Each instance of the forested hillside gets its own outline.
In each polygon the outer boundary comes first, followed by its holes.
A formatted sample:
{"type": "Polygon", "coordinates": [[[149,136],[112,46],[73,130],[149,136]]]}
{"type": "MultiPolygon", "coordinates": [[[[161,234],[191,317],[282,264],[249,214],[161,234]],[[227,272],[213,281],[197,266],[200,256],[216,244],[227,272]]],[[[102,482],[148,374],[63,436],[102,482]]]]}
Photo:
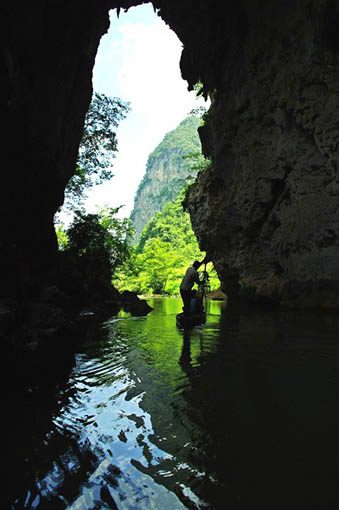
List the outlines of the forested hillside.
{"type": "MultiPolygon", "coordinates": [[[[202,260],[206,254],[200,251],[196,238],[192,230],[189,214],[183,211],[182,204],[185,191],[184,188],[174,201],[166,204],[161,212],[156,213],[143,230],[139,242],[133,249],[130,258],[114,273],[113,284],[120,290],[127,290],[134,291],[140,294],[178,294],[181,280],[187,268],[195,259],[202,260]]],[[[211,273],[211,287],[215,289],[219,287],[220,283],[215,273],[212,269],[212,265],[208,263],[208,269],[211,273]]]]}
{"type": "Polygon", "coordinates": [[[174,200],[187,181],[195,177],[199,168],[199,158],[203,159],[201,155],[201,145],[197,130],[201,120],[200,116],[190,115],[180,123],[176,129],[166,134],[163,140],[149,156],[145,174],[139,186],[135,197],[134,208],[131,214],[131,218],[135,231],[135,240],[139,240],[142,230],[155,213],[161,210],[165,203],[174,200]]]}

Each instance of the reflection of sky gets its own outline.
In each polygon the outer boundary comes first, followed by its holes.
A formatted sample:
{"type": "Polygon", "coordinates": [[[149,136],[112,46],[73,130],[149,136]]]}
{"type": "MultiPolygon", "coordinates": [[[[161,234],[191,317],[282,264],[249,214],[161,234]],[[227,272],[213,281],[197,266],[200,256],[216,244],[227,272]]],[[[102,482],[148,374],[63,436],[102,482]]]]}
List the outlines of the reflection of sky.
{"type": "Polygon", "coordinates": [[[54,428],[46,437],[46,454],[33,471],[38,483],[12,508],[60,508],[49,501],[40,501],[40,497],[56,494],[72,509],[108,508],[102,501],[110,496],[116,501],[118,509],[158,509],[204,508],[204,500],[208,501],[207,508],[234,508],[240,494],[247,496],[243,508],[273,508],[277,493],[283,502],[280,508],[292,508],[297,496],[300,509],[305,507],[334,508],[329,502],[337,502],[337,460],[335,447],[339,420],[337,401],[339,345],[338,347],[338,317],[310,312],[226,308],[220,318],[217,314],[223,303],[208,301],[207,323],[186,333],[175,327],[175,316],[182,304],[179,298],[148,300],[155,309],[145,318],[112,318],[101,332],[83,347],[60,404],[64,407],[55,413],[54,428]]]}
{"type": "Polygon", "coordinates": [[[49,452],[53,466],[37,483],[33,491],[28,494],[34,501],[32,508],[38,508],[55,497],[67,504],[67,508],[87,510],[101,508],[103,493],[113,498],[119,510],[127,508],[173,510],[185,508],[175,494],[180,494],[199,508],[201,502],[190,486],[193,479],[198,479],[203,475],[190,461],[193,452],[191,432],[196,427],[183,425],[178,419],[183,403],[180,395],[189,384],[189,373],[198,365],[204,350],[211,351],[215,337],[215,330],[210,337],[208,329],[197,328],[191,332],[188,344],[189,356],[183,361],[183,333],[175,327],[175,316],[182,304],[180,299],[159,299],[150,301],[155,310],[145,318],[126,317],[114,318],[106,324],[108,336],[99,343],[95,341],[90,343],[83,354],[77,354],[76,366],[70,378],[66,392],[68,396],[63,407],[54,419],[53,433],[57,438],[58,449],[49,452]],[[93,459],[85,469],[86,459],[93,459]],[[68,486],[72,486],[71,495],[66,491],[68,486]]]}
{"type": "Polygon", "coordinates": [[[32,508],[39,508],[43,498],[48,501],[57,494],[58,499],[66,504],[68,509],[92,510],[94,508],[101,508],[103,489],[113,498],[119,510],[130,508],[147,509],[155,507],[170,510],[185,508],[175,495],[156,483],[151,477],[141,471],[172,459],[171,455],[162,450],[149,440],[154,433],[150,414],[144,411],[141,406],[144,393],[139,387],[138,380],[129,374],[123,353],[119,351],[118,359],[105,353],[102,359],[91,359],[84,355],[78,355],[77,364],[70,382],[75,389],[75,393],[55,419],[53,424],[60,435],[77,437],[79,450],[72,444],[58,457],[52,468],[43,479],[37,482],[35,489],[38,493],[34,498],[32,508]],[[81,456],[85,456],[90,451],[95,459],[95,464],[86,476],[76,476],[81,470],[81,456]],[[65,497],[67,478],[73,485],[74,495],[78,495],[74,501],[65,497]]]}
{"type": "MultiPolygon", "coordinates": [[[[198,105],[195,94],[187,92],[187,83],[181,78],[179,64],[182,46],[177,37],[154,12],[150,4],[131,9],[126,13],[121,12],[118,20],[115,11],[111,11],[111,26],[109,32],[102,38],[97,57],[93,75],[94,90],[110,96],[116,96],[130,102],[132,110],[128,116],[122,123],[118,131],[119,152],[114,164],[114,176],[112,181],[93,190],[88,201],[88,208],[92,209],[97,204],[114,206],[125,205],[121,212],[122,216],[128,216],[133,206],[134,195],[145,170],[147,158],[168,131],[172,130],[186,117],[190,110],[198,105]]],[[[201,99],[198,104],[204,104],[201,99]]]]}

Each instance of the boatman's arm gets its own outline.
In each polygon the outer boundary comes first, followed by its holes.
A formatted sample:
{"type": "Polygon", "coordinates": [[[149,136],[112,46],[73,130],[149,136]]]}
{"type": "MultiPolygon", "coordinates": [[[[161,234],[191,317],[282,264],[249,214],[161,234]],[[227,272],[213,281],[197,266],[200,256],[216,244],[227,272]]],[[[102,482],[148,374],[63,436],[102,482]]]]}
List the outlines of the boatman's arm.
{"type": "Polygon", "coordinates": [[[198,285],[201,283],[199,277],[199,273],[196,271],[195,273],[194,282],[198,285]]]}

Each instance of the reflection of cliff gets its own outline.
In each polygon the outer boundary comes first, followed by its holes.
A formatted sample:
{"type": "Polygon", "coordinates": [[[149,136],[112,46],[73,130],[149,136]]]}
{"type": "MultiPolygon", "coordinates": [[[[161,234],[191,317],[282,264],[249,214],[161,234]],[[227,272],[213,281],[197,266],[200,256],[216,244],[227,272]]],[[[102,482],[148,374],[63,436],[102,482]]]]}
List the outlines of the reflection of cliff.
{"type": "Polygon", "coordinates": [[[189,330],[183,330],[183,334],[182,349],[179,361],[179,363],[183,371],[187,373],[187,375],[191,375],[193,369],[192,365],[191,348],[191,331],[189,330]]]}
{"type": "Polygon", "coordinates": [[[211,497],[211,507],[216,508],[226,507],[248,509],[275,506],[279,508],[306,507],[312,508],[335,507],[338,503],[336,484],[337,465],[334,447],[336,443],[339,415],[336,399],[336,391],[339,381],[337,362],[339,351],[336,331],[339,326],[338,320],[291,313],[271,315],[267,313],[239,312],[226,310],[222,318],[220,337],[216,342],[217,350],[203,353],[193,371],[190,365],[188,339],[183,349],[186,373],[191,380],[181,395],[187,403],[180,406],[181,412],[188,412],[191,418],[206,434],[199,448],[200,469],[206,473],[206,490],[211,497]],[[327,339],[325,343],[318,338],[327,339]]]}
{"type": "Polygon", "coordinates": [[[192,156],[196,156],[201,153],[201,146],[197,130],[201,120],[193,114],[181,122],[176,129],[166,134],[163,140],[149,156],[145,174],[135,196],[134,207],[130,216],[136,231],[136,239],[139,239],[142,230],[155,213],[161,210],[166,203],[174,200],[185,184],[188,178],[192,178],[196,176],[197,170],[194,166],[192,156]]]}

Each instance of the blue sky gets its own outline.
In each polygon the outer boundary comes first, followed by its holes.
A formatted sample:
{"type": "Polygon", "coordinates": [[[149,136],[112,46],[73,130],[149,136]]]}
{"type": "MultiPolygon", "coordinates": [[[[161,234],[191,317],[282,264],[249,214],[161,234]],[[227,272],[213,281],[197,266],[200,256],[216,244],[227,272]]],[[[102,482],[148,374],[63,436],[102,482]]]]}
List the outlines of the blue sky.
{"type": "Polygon", "coordinates": [[[131,103],[131,111],[128,116],[121,124],[118,130],[118,144],[119,152],[113,167],[114,177],[111,181],[92,190],[87,201],[87,209],[92,212],[99,206],[108,205],[114,207],[123,205],[120,216],[128,216],[133,206],[133,199],[139,183],[145,171],[147,158],[167,132],[175,128],[195,106],[205,103],[201,100],[197,101],[195,94],[187,91],[187,83],[181,78],[179,64],[182,46],[178,38],[156,14],[150,4],[130,9],[127,13],[121,12],[118,19],[115,11],[111,11],[111,26],[108,33],[102,37],[93,74],[93,86],[95,91],[118,97],[131,103]]]}

